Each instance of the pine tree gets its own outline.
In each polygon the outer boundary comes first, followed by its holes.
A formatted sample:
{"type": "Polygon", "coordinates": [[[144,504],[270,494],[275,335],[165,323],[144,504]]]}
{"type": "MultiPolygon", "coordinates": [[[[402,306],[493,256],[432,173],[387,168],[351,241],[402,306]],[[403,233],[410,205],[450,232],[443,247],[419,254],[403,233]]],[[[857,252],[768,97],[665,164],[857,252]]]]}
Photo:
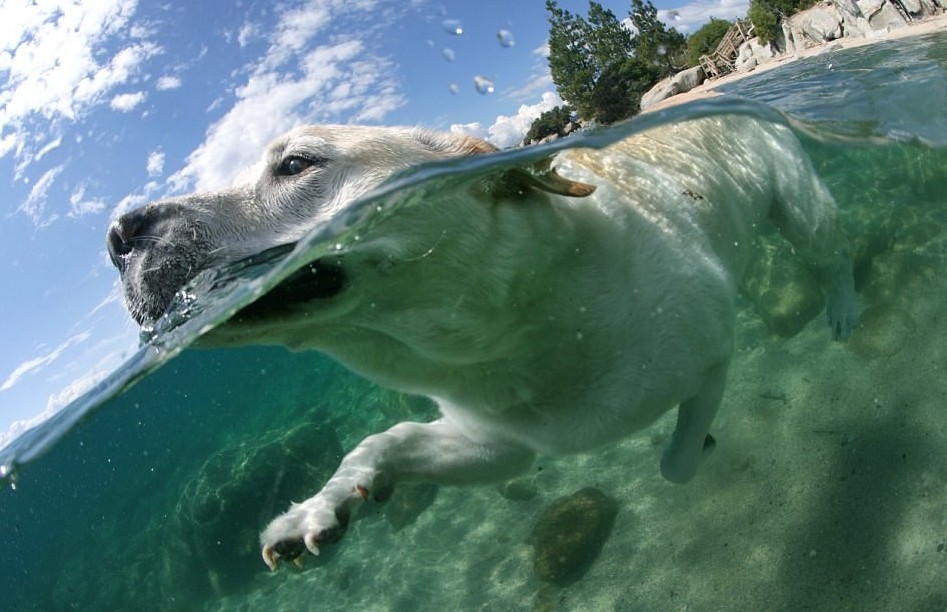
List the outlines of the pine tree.
{"type": "Polygon", "coordinates": [[[631,10],[629,15],[636,32],[634,39],[635,54],[640,60],[651,63],[660,68],[662,77],[675,72],[674,59],[682,55],[686,46],[686,38],[674,28],[669,29],[657,18],[657,10],[649,0],[631,0],[631,10]]]}
{"type": "Polygon", "coordinates": [[[591,36],[591,29],[588,23],[580,17],[560,8],[554,0],[547,0],[546,5],[550,24],[549,47],[549,65],[552,78],[560,95],[575,107],[582,116],[591,117],[589,102],[597,76],[597,70],[588,48],[588,41],[591,36]]]}
{"type": "Polygon", "coordinates": [[[632,115],[638,110],[634,84],[616,81],[620,76],[636,73],[627,69],[626,64],[633,60],[634,37],[612,12],[597,2],[590,1],[587,19],[564,10],[553,0],[547,0],[546,6],[550,21],[549,62],[551,74],[561,96],[573,106],[583,118],[609,122],[632,115]]]}

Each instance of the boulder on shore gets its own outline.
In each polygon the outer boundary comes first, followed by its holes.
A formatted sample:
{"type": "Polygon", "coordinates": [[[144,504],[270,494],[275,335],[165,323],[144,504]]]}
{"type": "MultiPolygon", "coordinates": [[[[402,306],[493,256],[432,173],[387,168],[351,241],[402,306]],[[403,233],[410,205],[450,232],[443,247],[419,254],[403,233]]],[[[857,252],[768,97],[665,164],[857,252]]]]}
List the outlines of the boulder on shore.
{"type": "Polygon", "coordinates": [[[704,70],[699,66],[695,66],[664,79],[660,81],[641,97],[640,107],[642,111],[676,94],[687,92],[703,83],[705,79],[704,70]]]}

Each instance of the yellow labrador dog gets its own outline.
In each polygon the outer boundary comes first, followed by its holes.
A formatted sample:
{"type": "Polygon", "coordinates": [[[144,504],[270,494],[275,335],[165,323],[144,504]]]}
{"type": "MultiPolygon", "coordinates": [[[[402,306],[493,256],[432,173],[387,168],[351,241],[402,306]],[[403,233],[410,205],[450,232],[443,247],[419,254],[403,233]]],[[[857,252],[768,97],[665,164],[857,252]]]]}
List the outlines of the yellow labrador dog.
{"type": "MultiPolygon", "coordinates": [[[[716,116],[658,128],[600,149],[571,149],[558,154],[546,170],[507,170],[488,177],[458,177],[456,187],[433,193],[372,228],[337,253],[312,262],[212,334],[209,342],[220,344],[261,343],[322,350],[373,381],[399,390],[431,396],[443,415],[433,423],[403,422],[356,445],[322,489],[271,522],[261,536],[263,558],[270,568],[340,539],[354,507],[368,499],[386,499],[398,483],[408,481],[459,484],[498,482],[526,471],[537,453],[556,455],[592,449],[643,429],[677,405],[677,426],[662,456],[660,471],[670,481],[686,483],[715,443],[708,433],[722,396],[733,345],[736,289],[761,225],[773,221],[792,244],[823,270],[829,328],[836,339],[846,339],[855,321],[852,266],[832,199],[788,128],[747,117],[716,116]]],[[[493,151],[492,146],[473,138],[418,129],[325,126],[298,128],[272,142],[257,168],[229,189],[156,202],[118,218],[108,230],[107,246],[121,274],[128,308],[139,324],[158,319],[184,284],[202,270],[296,241],[399,171],[421,163],[493,151]]]]}

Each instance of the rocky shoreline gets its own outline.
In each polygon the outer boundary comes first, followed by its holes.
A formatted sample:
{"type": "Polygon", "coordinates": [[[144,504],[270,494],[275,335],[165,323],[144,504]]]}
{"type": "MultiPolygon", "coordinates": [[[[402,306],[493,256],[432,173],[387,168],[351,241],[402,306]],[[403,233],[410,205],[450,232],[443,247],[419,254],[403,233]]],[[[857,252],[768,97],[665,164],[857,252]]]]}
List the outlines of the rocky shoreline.
{"type": "Polygon", "coordinates": [[[716,79],[707,79],[701,66],[688,69],[661,81],[642,97],[641,108],[644,113],[702,97],[716,95],[714,89],[718,86],[779,65],[798,58],[886,39],[947,30],[947,0],[827,0],[784,20],[775,42],[763,45],[757,38],[751,38],[740,46],[734,72],[716,79]]]}

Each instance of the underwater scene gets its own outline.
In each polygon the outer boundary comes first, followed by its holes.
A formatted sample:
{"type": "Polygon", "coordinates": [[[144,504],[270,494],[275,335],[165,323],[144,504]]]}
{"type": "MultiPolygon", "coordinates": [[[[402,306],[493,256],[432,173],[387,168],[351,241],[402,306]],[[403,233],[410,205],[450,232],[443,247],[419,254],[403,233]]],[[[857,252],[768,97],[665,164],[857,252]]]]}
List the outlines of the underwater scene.
{"type": "Polygon", "coordinates": [[[0,610],[621,610],[947,610],[947,94],[947,35],[942,33],[873,44],[807,58],[720,88],[724,96],[639,116],[629,122],[544,145],[433,165],[399,177],[287,252],[275,253],[197,278],[121,369],[51,419],[0,450],[0,610]],[[718,447],[686,486],[666,482],[657,470],[662,450],[674,427],[673,410],[649,428],[595,452],[537,460],[529,473],[497,486],[446,487],[402,485],[388,502],[362,505],[342,541],[296,567],[288,562],[269,572],[260,555],[259,533],[286,506],[315,494],[358,441],[402,421],[429,421],[438,417],[434,402],[372,385],[319,353],[274,347],[193,349],[196,339],[275,287],[303,264],[331,251],[437,189],[450,189],[458,177],[497,172],[568,148],[599,147],[652,127],[720,114],[737,114],[785,124],[796,133],[839,206],[842,225],[852,244],[859,321],[847,343],[832,342],[823,318],[823,297],[815,278],[785,242],[764,236],[741,288],[735,349],[723,402],[712,429],[718,447]]]}

